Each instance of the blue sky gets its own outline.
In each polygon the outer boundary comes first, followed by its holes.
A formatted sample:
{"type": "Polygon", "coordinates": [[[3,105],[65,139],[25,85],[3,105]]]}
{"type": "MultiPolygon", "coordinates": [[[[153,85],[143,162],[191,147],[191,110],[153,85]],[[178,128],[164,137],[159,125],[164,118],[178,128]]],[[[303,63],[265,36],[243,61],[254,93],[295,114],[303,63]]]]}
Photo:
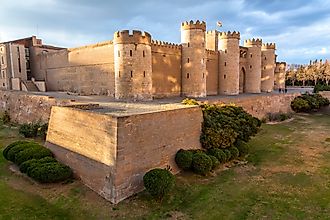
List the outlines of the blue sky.
{"type": "Polygon", "coordinates": [[[264,42],[277,42],[277,48],[278,60],[290,63],[308,63],[310,59],[330,58],[330,0],[207,0],[203,1],[189,0],[168,0],[164,1],[152,0],[130,0],[124,1],[96,0],[0,0],[0,42],[28,36],[35,35],[43,39],[44,43],[54,45],[68,47],[80,46],[101,41],[112,39],[115,31],[125,29],[136,29],[148,31],[154,39],[180,43],[180,21],[200,19],[206,21],[209,30],[217,28],[216,21],[220,20],[224,23],[220,31],[236,30],[241,32],[241,41],[253,37],[262,37],[264,42]]]}

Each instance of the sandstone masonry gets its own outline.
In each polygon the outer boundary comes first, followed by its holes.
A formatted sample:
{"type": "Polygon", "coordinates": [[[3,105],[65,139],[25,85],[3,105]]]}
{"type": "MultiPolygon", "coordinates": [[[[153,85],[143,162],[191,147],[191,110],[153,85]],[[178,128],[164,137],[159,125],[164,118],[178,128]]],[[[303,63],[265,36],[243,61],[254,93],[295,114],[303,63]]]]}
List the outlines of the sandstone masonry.
{"type": "Polygon", "coordinates": [[[244,42],[244,46],[240,46],[240,32],[221,32],[214,30],[207,31],[206,23],[202,21],[190,21],[181,23],[181,44],[176,44],[154,40],[149,33],[135,30],[131,32],[127,30],[115,32],[112,40],[76,48],[60,48],[42,44],[41,40],[34,37],[0,43],[0,88],[8,90],[41,91],[59,91],[72,92],[82,95],[107,95],[120,100],[150,100],[158,98],[182,96],[195,97],[204,97],[208,95],[237,95],[241,93],[252,93],[271,92],[274,88],[274,82],[282,81],[285,73],[285,67],[275,71],[277,65],[285,65],[285,63],[276,63],[275,43],[262,43],[262,39],[249,39],[244,42]]]}

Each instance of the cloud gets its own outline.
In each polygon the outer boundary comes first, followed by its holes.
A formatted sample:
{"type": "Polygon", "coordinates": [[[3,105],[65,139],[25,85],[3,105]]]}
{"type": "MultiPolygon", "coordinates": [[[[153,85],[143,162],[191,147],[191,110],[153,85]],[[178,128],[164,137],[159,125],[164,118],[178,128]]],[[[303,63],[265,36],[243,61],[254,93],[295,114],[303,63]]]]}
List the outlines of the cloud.
{"type": "Polygon", "coordinates": [[[280,60],[297,63],[303,63],[316,58],[329,56],[330,16],[330,0],[315,0],[311,1],[291,0],[252,0],[208,0],[202,1],[198,0],[169,0],[165,1],[155,0],[145,0],[137,1],[133,0],[119,1],[97,0],[30,0],[26,1],[16,0],[1,0],[0,27],[0,41],[4,41],[38,34],[46,43],[60,46],[73,47],[111,39],[114,32],[123,29],[138,29],[148,31],[154,39],[180,43],[180,23],[185,20],[198,19],[206,21],[209,29],[215,29],[217,20],[223,21],[223,27],[219,30],[236,30],[241,32],[242,40],[254,37],[262,37],[265,42],[276,42],[278,46],[277,52],[280,60]]]}

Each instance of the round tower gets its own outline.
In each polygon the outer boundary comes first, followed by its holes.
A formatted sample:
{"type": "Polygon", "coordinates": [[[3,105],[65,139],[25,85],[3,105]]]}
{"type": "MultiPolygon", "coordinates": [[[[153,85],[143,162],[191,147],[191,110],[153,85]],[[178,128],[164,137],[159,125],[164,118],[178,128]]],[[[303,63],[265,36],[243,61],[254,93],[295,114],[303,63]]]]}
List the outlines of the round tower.
{"type": "Polygon", "coordinates": [[[286,70],[286,63],[284,62],[276,62],[275,75],[275,89],[284,89],[285,87],[286,70]]]}
{"type": "Polygon", "coordinates": [[[235,95],[239,94],[239,62],[240,52],[239,47],[240,33],[234,31],[233,33],[229,32],[220,32],[218,36],[219,62],[219,88],[218,93],[224,95],[235,95]]]}
{"type": "Polygon", "coordinates": [[[114,46],[115,88],[115,99],[140,100],[152,100],[152,66],[151,43],[151,37],[150,33],[133,30],[131,35],[128,30],[115,32],[113,42],[114,46]]]}
{"type": "Polygon", "coordinates": [[[261,52],[262,40],[260,39],[253,39],[251,40],[246,40],[244,43],[244,47],[248,48],[247,60],[246,77],[246,85],[245,89],[246,93],[260,93],[261,91],[261,52]]]}
{"type": "Polygon", "coordinates": [[[206,97],[206,73],[205,50],[205,37],[206,23],[198,21],[194,22],[193,21],[187,22],[183,22],[181,26],[182,59],[181,61],[182,67],[182,95],[190,97],[206,97]]]}
{"type": "Polygon", "coordinates": [[[275,51],[276,47],[274,43],[268,43],[266,44],[262,44],[261,50],[262,54],[262,58],[261,56],[262,61],[261,80],[261,91],[264,92],[272,92],[274,89],[274,82],[275,62],[275,51]]]}

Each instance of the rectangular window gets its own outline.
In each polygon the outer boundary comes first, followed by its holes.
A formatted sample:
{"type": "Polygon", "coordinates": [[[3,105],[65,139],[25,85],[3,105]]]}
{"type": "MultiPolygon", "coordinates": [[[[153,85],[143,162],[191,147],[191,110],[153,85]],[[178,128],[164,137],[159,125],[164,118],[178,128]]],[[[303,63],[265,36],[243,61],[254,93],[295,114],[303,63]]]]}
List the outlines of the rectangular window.
{"type": "Polygon", "coordinates": [[[146,71],[143,72],[144,77],[146,77],[146,71]]]}
{"type": "Polygon", "coordinates": [[[205,77],[205,73],[203,73],[203,80],[205,77]]]}
{"type": "Polygon", "coordinates": [[[191,62],[190,61],[189,57],[187,60],[187,63],[191,62]]]}
{"type": "Polygon", "coordinates": [[[130,50],[130,56],[132,56],[132,50],[130,50]]]}
{"type": "Polygon", "coordinates": [[[143,51],[143,57],[145,57],[145,51],[143,51]]]}
{"type": "Polygon", "coordinates": [[[131,76],[132,78],[133,76],[133,71],[130,72],[131,76]]]}
{"type": "Polygon", "coordinates": [[[5,57],[1,56],[1,63],[4,64],[4,58],[5,57]]]}
{"type": "Polygon", "coordinates": [[[225,61],[224,66],[226,66],[226,62],[225,61]]]}
{"type": "Polygon", "coordinates": [[[226,75],[224,75],[224,79],[226,79],[226,75]]]}
{"type": "Polygon", "coordinates": [[[187,74],[187,78],[188,80],[190,76],[188,72],[187,74]]]}

